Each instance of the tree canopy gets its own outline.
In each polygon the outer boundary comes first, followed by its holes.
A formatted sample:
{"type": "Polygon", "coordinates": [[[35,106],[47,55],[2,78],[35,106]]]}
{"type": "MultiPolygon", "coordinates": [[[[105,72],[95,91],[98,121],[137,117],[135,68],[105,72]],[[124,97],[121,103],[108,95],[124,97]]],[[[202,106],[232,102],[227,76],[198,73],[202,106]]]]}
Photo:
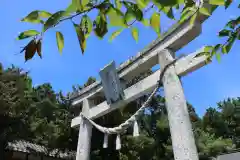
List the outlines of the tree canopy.
{"type": "MultiPolygon", "coordinates": [[[[227,8],[232,4],[233,0],[156,0],[138,0],[134,1],[128,0],[72,0],[65,10],[61,10],[54,13],[51,13],[47,11],[39,10],[32,11],[21,20],[23,22],[38,24],[42,26],[41,31],[33,30],[28,30],[20,33],[17,39],[20,40],[28,38],[31,38],[28,44],[23,48],[21,52],[25,52],[25,61],[29,60],[37,53],[39,57],[42,57],[42,41],[47,31],[67,20],[71,21],[76,32],[77,37],[82,53],[85,51],[87,44],[87,40],[90,36],[94,35],[102,39],[112,26],[115,30],[108,39],[111,41],[117,37],[123,30],[130,29],[134,40],[138,41],[139,33],[138,26],[139,23],[145,26],[149,26],[160,36],[162,35],[160,22],[163,14],[169,18],[174,20],[178,23],[183,23],[185,20],[190,19],[190,23],[194,23],[199,14],[207,16],[211,16],[213,12],[218,6],[227,8]],[[153,13],[149,18],[145,15],[152,9],[153,13]],[[181,16],[174,15],[175,11],[181,16]],[[211,4],[207,6],[204,4],[211,4]]],[[[219,36],[224,38],[227,40],[222,44],[217,44],[214,46],[206,46],[204,53],[210,58],[215,55],[219,61],[220,53],[225,54],[229,53],[235,41],[240,39],[240,17],[229,20],[224,28],[219,32],[219,36]]],[[[64,46],[64,36],[60,31],[56,31],[56,35],[57,45],[61,54],[64,46]]],[[[235,7],[240,8],[240,5],[235,7]]]]}

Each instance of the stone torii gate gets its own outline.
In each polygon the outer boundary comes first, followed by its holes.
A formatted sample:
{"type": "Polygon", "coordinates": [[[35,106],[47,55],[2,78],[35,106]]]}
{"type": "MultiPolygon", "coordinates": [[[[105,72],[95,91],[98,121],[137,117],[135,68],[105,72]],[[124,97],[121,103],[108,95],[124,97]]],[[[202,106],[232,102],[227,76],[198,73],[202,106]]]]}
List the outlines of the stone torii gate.
{"type": "MultiPolygon", "coordinates": [[[[175,52],[197,37],[201,33],[202,27],[202,23],[209,17],[199,14],[196,20],[193,24],[190,24],[190,19],[188,19],[183,23],[174,25],[171,29],[160,38],[156,40],[149,46],[128,61],[122,64],[116,69],[113,64],[106,67],[100,73],[103,82],[98,81],[87,87],[82,89],[79,93],[71,97],[73,107],[79,107],[82,103],[82,114],[89,119],[93,120],[122,107],[134,100],[153,91],[157,85],[159,76],[165,66],[173,61],[175,57],[175,52]],[[125,82],[144,72],[158,64],[160,64],[161,68],[147,77],[135,84],[125,89],[125,82]],[[109,85],[106,77],[109,72],[112,74],[112,80],[116,80],[116,94],[113,93],[108,89],[109,85]],[[94,103],[94,99],[97,97],[103,97],[107,100],[98,104],[94,103]]],[[[198,155],[187,108],[186,99],[185,99],[179,76],[185,76],[186,74],[196,70],[207,64],[205,55],[196,56],[203,51],[203,48],[197,51],[179,59],[171,66],[167,70],[164,75],[162,83],[164,88],[167,109],[174,155],[175,160],[198,160],[198,155]]],[[[89,160],[91,140],[92,130],[92,126],[87,120],[82,118],[82,116],[78,116],[72,120],[71,127],[80,127],[77,151],[76,160],[89,160]]],[[[207,3],[203,5],[210,7],[207,3]]]]}

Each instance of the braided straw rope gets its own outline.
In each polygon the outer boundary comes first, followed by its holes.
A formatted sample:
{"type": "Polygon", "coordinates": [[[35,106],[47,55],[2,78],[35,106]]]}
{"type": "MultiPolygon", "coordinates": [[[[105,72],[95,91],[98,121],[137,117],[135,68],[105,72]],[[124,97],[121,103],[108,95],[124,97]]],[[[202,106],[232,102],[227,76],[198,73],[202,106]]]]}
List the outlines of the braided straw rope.
{"type": "Polygon", "coordinates": [[[128,127],[132,126],[134,122],[139,115],[141,115],[141,114],[147,106],[149,102],[150,102],[152,98],[158,90],[159,87],[157,86],[142,106],[127,120],[123,123],[116,127],[112,128],[108,128],[101,126],[97,124],[93,121],[90,119],[86,117],[81,113],[81,116],[91,123],[93,126],[103,133],[108,134],[120,134],[120,133],[125,131],[128,127]]]}

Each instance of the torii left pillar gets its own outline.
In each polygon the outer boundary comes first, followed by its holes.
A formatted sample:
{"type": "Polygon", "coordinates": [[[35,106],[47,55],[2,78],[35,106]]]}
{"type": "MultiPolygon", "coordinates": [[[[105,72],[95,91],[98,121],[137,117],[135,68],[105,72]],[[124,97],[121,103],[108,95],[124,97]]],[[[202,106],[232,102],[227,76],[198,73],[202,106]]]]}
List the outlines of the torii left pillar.
{"type": "MultiPolygon", "coordinates": [[[[79,128],[79,134],[77,150],[76,156],[76,160],[90,160],[90,156],[91,142],[92,130],[92,126],[87,120],[83,119],[81,119],[81,122],[79,128]]],[[[82,113],[86,116],[88,116],[90,108],[94,105],[93,104],[90,100],[86,99],[84,101],[83,99],[83,104],[82,113]]]]}

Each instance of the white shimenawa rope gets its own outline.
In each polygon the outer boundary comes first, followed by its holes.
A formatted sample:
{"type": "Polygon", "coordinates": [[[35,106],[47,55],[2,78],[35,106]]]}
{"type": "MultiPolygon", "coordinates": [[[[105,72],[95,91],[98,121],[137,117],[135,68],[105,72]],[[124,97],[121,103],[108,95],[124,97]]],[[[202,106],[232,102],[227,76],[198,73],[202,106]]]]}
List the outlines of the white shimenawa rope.
{"type": "Polygon", "coordinates": [[[142,106],[143,107],[141,107],[127,120],[123,123],[116,127],[112,128],[108,128],[101,126],[97,124],[93,121],[90,119],[86,117],[81,113],[80,115],[88,121],[96,128],[103,133],[108,134],[119,134],[126,130],[128,128],[132,125],[133,125],[133,124],[139,115],[141,115],[141,114],[147,106],[149,102],[150,102],[152,98],[158,90],[158,85],[156,86],[154,90],[142,106]]]}
{"type": "Polygon", "coordinates": [[[116,150],[120,150],[121,148],[120,132],[121,133],[125,131],[125,130],[134,124],[133,129],[134,127],[133,136],[139,136],[139,131],[137,123],[137,117],[140,116],[157,91],[158,91],[159,85],[157,85],[157,86],[142,106],[127,120],[123,123],[121,124],[117,127],[112,128],[108,128],[101,126],[97,124],[93,121],[85,116],[81,113],[80,116],[85,119],[89,122],[96,128],[103,133],[104,133],[104,137],[103,148],[107,148],[108,146],[108,135],[111,134],[117,134],[116,141],[116,150]]]}

